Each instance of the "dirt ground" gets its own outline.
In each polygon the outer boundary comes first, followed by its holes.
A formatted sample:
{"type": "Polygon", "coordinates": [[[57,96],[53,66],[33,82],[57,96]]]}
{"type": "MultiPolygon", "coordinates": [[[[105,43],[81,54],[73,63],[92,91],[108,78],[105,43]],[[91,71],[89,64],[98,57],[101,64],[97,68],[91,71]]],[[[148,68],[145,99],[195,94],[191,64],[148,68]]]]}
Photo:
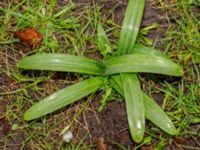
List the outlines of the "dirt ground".
{"type": "MultiPolygon", "coordinates": [[[[88,107],[84,110],[74,123],[72,128],[74,136],[72,143],[76,146],[84,137],[84,145],[96,145],[90,149],[97,149],[99,139],[103,139],[108,150],[116,150],[120,149],[119,144],[124,146],[127,149],[131,149],[139,145],[132,141],[128,127],[124,102],[119,98],[108,103],[108,104],[103,112],[98,112],[99,102],[102,93],[100,92],[95,95],[93,100],[89,103],[88,107]]],[[[62,137],[59,136],[60,131],[66,126],[78,111],[78,110],[84,103],[84,101],[79,102],[72,105],[47,116],[46,122],[42,123],[40,119],[33,123],[38,124],[37,128],[26,127],[26,124],[22,118],[23,114],[18,114],[16,109],[12,107],[13,115],[19,115],[14,122],[26,129],[26,133],[21,130],[12,131],[10,122],[14,123],[6,118],[6,113],[9,105],[16,101],[17,94],[10,94],[0,96],[0,149],[13,150],[18,150],[21,148],[25,150],[34,149],[45,149],[46,144],[42,148],[39,143],[41,143],[45,140],[52,144],[51,149],[61,149],[60,145],[62,142],[62,137]],[[42,133],[40,137],[30,133],[33,133],[37,131],[42,133]],[[40,125],[45,126],[45,133],[48,133],[48,136],[44,136],[43,129],[40,125]],[[46,132],[52,125],[56,127],[52,130],[46,132]]],[[[156,47],[162,50],[164,49],[162,43],[158,41],[165,37],[169,25],[166,17],[169,12],[159,9],[156,5],[156,1],[147,1],[143,20],[141,27],[145,27],[155,22],[159,24],[159,28],[151,31],[151,33],[147,36],[153,40],[158,39],[156,47]]],[[[159,143],[159,138],[161,135],[165,137],[165,143],[164,150],[181,150],[185,149],[179,145],[184,144],[193,147],[200,147],[191,136],[177,137],[171,137],[167,138],[168,135],[164,135],[160,130],[155,130],[155,126],[148,121],[147,120],[146,125],[147,130],[146,135],[148,135],[153,131],[153,136],[158,138],[154,138],[150,145],[144,145],[139,149],[146,150],[153,150],[154,145],[159,143]]],[[[42,95],[39,93],[33,93],[36,91],[28,91],[27,96],[29,98],[31,97],[36,100],[46,96],[59,88],[62,88],[78,80],[77,76],[67,73],[55,73],[50,80],[39,84],[40,87],[45,87],[48,91],[42,95]]],[[[102,16],[106,15],[106,12],[114,6],[116,6],[112,16],[116,23],[121,25],[123,18],[125,9],[127,4],[127,0],[121,0],[117,1],[111,0],[110,1],[100,2],[103,7],[102,16]]],[[[4,73],[0,73],[0,93],[4,93],[6,91],[14,91],[23,87],[25,83],[18,83],[13,79],[4,73]]],[[[13,61],[13,57],[19,60],[22,58],[20,51],[10,51],[9,46],[4,46],[0,48],[8,53],[6,56],[0,53],[0,64],[5,70],[8,62],[10,66],[15,66],[17,63],[13,61]]],[[[79,4],[80,8],[84,5],[92,5],[92,0],[77,0],[73,1],[79,4]]],[[[172,82],[179,81],[179,78],[159,76],[160,81],[165,81],[172,82]]],[[[152,95],[159,104],[163,103],[163,93],[156,93],[152,95]]],[[[32,104],[28,102],[24,102],[22,110],[27,110],[32,104]]],[[[17,49],[27,49],[26,47],[19,44],[13,46],[17,49]]],[[[197,128],[197,126],[195,125],[190,127],[189,131],[197,128]]],[[[95,57],[100,57],[95,52],[95,57]]],[[[146,82],[142,82],[144,88],[146,82]]],[[[163,86],[157,82],[157,86],[163,86]]]]}

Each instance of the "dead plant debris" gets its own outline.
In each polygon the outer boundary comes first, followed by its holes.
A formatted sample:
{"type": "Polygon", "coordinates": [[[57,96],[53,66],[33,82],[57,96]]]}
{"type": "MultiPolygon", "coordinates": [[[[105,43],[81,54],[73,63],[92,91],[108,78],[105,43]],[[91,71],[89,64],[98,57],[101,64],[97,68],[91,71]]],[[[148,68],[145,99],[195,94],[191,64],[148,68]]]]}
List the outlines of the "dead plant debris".
{"type": "Polygon", "coordinates": [[[31,48],[36,49],[34,48],[38,48],[42,45],[41,41],[42,37],[42,34],[41,34],[35,29],[31,27],[27,28],[23,30],[14,32],[14,36],[19,39],[20,39],[20,43],[26,45],[31,48]]]}
{"type": "Polygon", "coordinates": [[[98,150],[107,150],[106,146],[104,142],[104,138],[102,137],[100,137],[96,139],[97,147],[98,150]]]}

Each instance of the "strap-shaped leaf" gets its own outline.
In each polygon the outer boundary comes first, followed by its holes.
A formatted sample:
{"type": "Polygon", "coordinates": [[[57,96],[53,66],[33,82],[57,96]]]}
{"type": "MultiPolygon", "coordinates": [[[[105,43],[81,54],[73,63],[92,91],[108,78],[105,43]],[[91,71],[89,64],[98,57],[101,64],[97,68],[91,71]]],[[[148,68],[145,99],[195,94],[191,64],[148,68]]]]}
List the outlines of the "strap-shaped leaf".
{"type": "MultiPolygon", "coordinates": [[[[141,96],[141,92],[139,82],[136,75],[134,74],[121,74],[121,77],[124,84],[123,83],[123,88],[125,95],[126,106],[128,119],[129,126],[133,140],[137,142],[139,142],[143,139],[145,126],[144,123],[145,122],[144,117],[144,113],[143,102],[141,96]]],[[[125,16],[123,24],[119,42],[117,54],[120,55],[129,54],[129,49],[135,45],[135,41],[136,41],[143,12],[144,6],[144,0],[130,0],[127,7],[125,16]]]]}
{"type": "Polygon", "coordinates": [[[138,143],[142,141],[144,135],[145,125],[144,108],[139,81],[136,75],[134,74],[121,74],[122,80],[121,80],[122,82],[125,99],[127,114],[129,127],[130,129],[131,135],[134,141],[138,142],[138,143]]]}
{"type": "Polygon", "coordinates": [[[121,81],[121,76],[119,75],[112,75],[111,77],[110,75],[109,81],[109,85],[115,90],[122,96],[124,96],[123,87],[121,81]]]}
{"type": "Polygon", "coordinates": [[[125,15],[123,23],[120,37],[119,41],[118,50],[118,55],[120,55],[129,54],[131,50],[134,46],[137,38],[143,13],[145,0],[129,0],[125,15]]]}
{"type": "Polygon", "coordinates": [[[104,82],[103,78],[99,77],[94,78],[90,79],[78,83],[69,87],[67,87],[45,98],[31,107],[24,115],[24,119],[27,120],[31,120],[45,115],[55,111],[76,101],[94,92],[101,87],[104,83],[104,82]]]}
{"type": "Polygon", "coordinates": [[[177,132],[175,127],[171,121],[167,116],[166,114],[156,102],[155,104],[155,101],[144,93],[143,94],[143,100],[145,104],[145,114],[146,118],[153,122],[156,125],[166,132],[172,135],[175,135],[177,132]]]}
{"type": "Polygon", "coordinates": [[[40,70],[62,71],[71,72],[76,72],[80,73],[98,75],[102,75],[104,70],[104,66],[100,63],[99,62],[88,58],[77,56],[73,56],[65,54],[56,54],[44,53],[42,54],[38,54],[30,56],[24,58],[18,63],[18,67],[23,69],[40,70]]]}
{"type": "Polygon", "coordinates": [[[97,29],[98,46],[98,50],[99,49],[101,54],[103,55],[104,59],[106,58],[108,54],[112,52],[111,49],[111,43],[110,43],[108,38],[102,26],[100,25],[102,24],[98,24],[97,29]]]}
{"type": "Polygon", "coordinates": [[[124,73],[134,73],[138,72],[151,73],[163,74],[177,76],[182,76],[183,74],[183,72],[180,66],[177,64],[169,60],[162,57],[149,55],[141,54],[134,54],[130,55],[126,55],[113,58],[106,61],[104,63],[106,67],[105,74],[107,75],[111,74],[124,73]]]}
{"type": "Polygon", "coordinates": [[[160,51],[153,48],[149,47],[139,44],[135,44],[135,46],[133,48],[130,52],[130,54],[137,54],[135,53],[139,54],[143,54],[155,56],[158,56],[168,59],[170,58],[166,55],[160,52],[160,51]]]}
{"type": "MultiPolygon", "coordinates": [[[[172,122],[166,114],[156,102],[154,102],[154,100],[148,96],[143,92],[142,92],[144,107],[145,105],[145,116],[148,120],[152,121],[152,122],[164,131],[169,134],[174,135],[177,133],[176,130],[176,129],[172,122]]],[[[113,75],[109,80],[110,85],[119,93],[123,96],[124,96],[121,80],[120,75],[113,75]]]]}

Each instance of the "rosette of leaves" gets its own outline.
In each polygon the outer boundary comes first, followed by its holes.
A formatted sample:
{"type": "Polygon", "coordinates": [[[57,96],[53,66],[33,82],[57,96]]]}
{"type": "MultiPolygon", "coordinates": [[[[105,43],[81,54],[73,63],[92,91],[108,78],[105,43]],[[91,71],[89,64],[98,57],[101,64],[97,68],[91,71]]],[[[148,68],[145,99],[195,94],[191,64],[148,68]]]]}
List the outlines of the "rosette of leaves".
{"type": "Polygon", "coordinates": [[[100,24],[98,25],[97,29],[98,47],[104,58],[101,62],[91,59],[85,57],[75,56],[64,54],[47,53],[37,54],[23,58],[18,64],[18,67],[22,69],[41,70],[61,71],[68,72],[80,73],[84,75],[90,75],[88,79],[85,80],[63,89],[47,97],[35,104],[25,112],[24,117],[25,120],[32,120],[53,112],[70,104],[100,89],[105,89],[105,85],[117,91],[125,100],[129,127],[132,138],[135,142],[141,142],[143,139],[145,128],[145,118],[151,121],[165,132],[171,135],[176,135],[176,129],[172,122],[166,114],[153,99],[145,94],[141,89],[138,77],[139,73],[152,73],[176,76],[183,76],[183,70],[179,65],[171,61],[167,56],[152,48],[146,47],[142,45],[135,44],[138,35],[139,29],[143,14],[145,0],[129,0],[122,27],[120,38],[118,44],[117,52],[112,52],[112,47],[104,30],[100,24]]]}

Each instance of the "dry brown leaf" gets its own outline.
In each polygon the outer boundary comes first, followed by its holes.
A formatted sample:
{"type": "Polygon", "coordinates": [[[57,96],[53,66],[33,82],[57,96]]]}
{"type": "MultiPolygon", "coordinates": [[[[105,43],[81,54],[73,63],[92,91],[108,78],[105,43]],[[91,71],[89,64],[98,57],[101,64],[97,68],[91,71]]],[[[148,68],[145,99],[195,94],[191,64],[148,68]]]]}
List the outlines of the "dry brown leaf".
{"type": "Polygon", "coordinates": [[[20,39],[20,43],[27,45],[32,48],[36,48],[40,47],[42,43],[41,44],[42,34],[41,35],[38,31],[31,27],[30,27],[28,28],[27,28],[23,30],[14,32],[14,36],[20,39]]]}

